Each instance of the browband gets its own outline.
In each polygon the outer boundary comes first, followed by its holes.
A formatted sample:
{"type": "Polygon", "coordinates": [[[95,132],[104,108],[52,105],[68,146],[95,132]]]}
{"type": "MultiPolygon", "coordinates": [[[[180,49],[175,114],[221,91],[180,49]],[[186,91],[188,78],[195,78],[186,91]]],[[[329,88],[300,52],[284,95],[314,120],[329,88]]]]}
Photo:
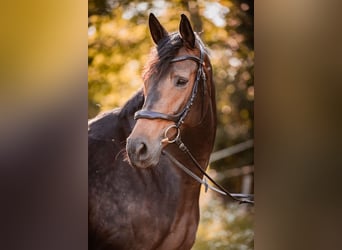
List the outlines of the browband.
{"type": "Polygon", "coordinates": [[[182,56],[175,58],[170,61],[171,63],[176,62],[187,60],[192,60],[196,62],[201,64],[202,63],[200,58],[199,58],[195,56],[189,55],[185,55],[183,56],[182,56]]]}

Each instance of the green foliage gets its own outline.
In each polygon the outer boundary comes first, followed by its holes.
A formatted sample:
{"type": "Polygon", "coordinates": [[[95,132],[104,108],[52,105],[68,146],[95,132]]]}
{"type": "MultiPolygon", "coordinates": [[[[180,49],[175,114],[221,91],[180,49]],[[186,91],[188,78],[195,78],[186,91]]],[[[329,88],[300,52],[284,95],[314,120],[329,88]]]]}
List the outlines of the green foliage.
{"type": "MultiPolygon", "coordinates": [[[[134,92],[142,87],[141,75],[150,50],[154,46],[148,28],[148,15],[152,11],[168,31],[174,31],[178,30],[180,14],[184,13],[190,18],[195,31],[199,31],[202,39],[209,48],[216,88],[218,123],[217,135],[214,150],[222,149],[253,138],[254,114],[253,108],[254,102],[254,85],[253,14],[253,1],[224,0],[219,2],[206,0],[198,1],[166,1],[162,0],[144,1],[93,0],[89,2],[88,45],[88,87],[89,91],[88,100],[88,117],[92,118],[100,112],[122,106],[134,92]]],[[[239,216],[239,208],[215,202],[201,208],[202,214],[201,224],[195,249],[252,249],[252,217],[247,211],[239,216]],[[209,223],[212,217],[206,217],[206,213],[214,217],[222,214],[220,229],[212,231],[213,226],[209,223]],[[234,220],[229,219],[225,214],[233,214],[234,220]],[[206,235],[211,234],[210,240],[206,235]]],[[[211,164],[211,168],[219,171],[253,164],[253,150],[251,149],[211,164]]],[[[241,192],[241,178],[237,177],[223,180],[222,184],[233,192],[241,192]]]]}

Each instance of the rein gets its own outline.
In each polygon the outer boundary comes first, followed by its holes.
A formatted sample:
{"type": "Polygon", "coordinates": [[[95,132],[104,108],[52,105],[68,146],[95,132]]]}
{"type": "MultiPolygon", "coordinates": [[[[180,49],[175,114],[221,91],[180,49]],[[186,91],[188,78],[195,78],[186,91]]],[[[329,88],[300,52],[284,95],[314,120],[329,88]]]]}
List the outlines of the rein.
{"type": "MultiPolygon", "coordinates": [[[[231,193],[228,191],[222,186],[212,179],[205,171],[191,153],[190,151],[181,140],[180,136],[177,136],[177,138],[172,140],[168,139],[169,143],[174,143],[174,142],[178,145],[179,149],[188,155],[191,160],[204,176],[208,178],[217,188],[214,187],[208,184],[205,178],[203,179],[198,176],[195,174],[188,168],[181,163],[176,159],[169,153],[163,150],[163,153],[167,155],[174,163],[186,173],[193,178],[198,182],[203,185],[205,186],[205,193],[208,189],[208,188],[214,191],[223,195],[227,195],[228,196],[234,200],[239,202],[240,204],[243,203],[254,204],[254,195],[248,194],[239,194],[231,193]]],[[[179,133],[176,134],[179,135],[179,133]]]]}
{"type": "Polygon", "coordinates": [[[246,194],[234,194],[229,192],[223,187],[212,179],[205,171],[191,153],[189,149],[185,145],[182,141],[180,135],[180,127],[184,122],[184,120],[190,110],[197,93],[199,83],[202,77],[204,85],[206,84],[206,79],[205,74],[203,69],[204,59],[204,51],[201,45],[199,45],[200,49],[200,57],[192,56],[193,55],[182,56],[175,58],[170,61],[171,63],[176,62],[187,60],[192,60],[198,63],[198,68],[194,85],[192,91],[191,96],[188,101],[184,108],[179,113],[175,114],[166,114],[149,110],[140,110],[135,113],[134,118],[135,120],[143,118],[146,119],[161,119],[171,121],[175,123],[167,128],[164,133],[164,138],[162,142],[172,143],[176,143],[181,151],[187,154],[190,159],[203,175],[209,179],[217,188],[210,186],[207,182],[205,178],[203,179],[195,174],[188,168],[181,163],[170,154],[163,149],[163,153],[167,155],[170,159],[173,162],[186,173],[197,181],[201,184],[205,186],[205,192],[208,188],[221,194],[226,195],[232,198],[232,199],[241,203],[245,203],[254,204],[254,196],[246,194]],[[176,135],[174,139],[169,139],[168,134],[169,130],[175,128],[177,131],[176,135]]]}

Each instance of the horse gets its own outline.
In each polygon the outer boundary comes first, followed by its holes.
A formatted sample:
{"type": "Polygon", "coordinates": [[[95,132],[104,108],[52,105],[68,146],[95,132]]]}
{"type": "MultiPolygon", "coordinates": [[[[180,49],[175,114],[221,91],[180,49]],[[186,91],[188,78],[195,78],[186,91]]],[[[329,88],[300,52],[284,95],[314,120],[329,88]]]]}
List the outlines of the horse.
{"type": "Polygon", "coordinates": [[[88,207],[88,237],[89,249],[150,250],[183,250],[191,249],[195,241],[199,220],[199,208],[200,184],[179,168],[171,156],[199,177],[204,176],[175,142],[181,140],[204,171],[207,167],[214,143],[216,130],[216,102],[211,63],[206,49],[198,34],[194,32],[188,18],[182,13],[178,32],[168,33],[152,13],[149,16],[149,29],[155,46],[151,52],[143,74],[143,86],[123,107],[106,112],[89,121],[88,130],[88,207]]]}

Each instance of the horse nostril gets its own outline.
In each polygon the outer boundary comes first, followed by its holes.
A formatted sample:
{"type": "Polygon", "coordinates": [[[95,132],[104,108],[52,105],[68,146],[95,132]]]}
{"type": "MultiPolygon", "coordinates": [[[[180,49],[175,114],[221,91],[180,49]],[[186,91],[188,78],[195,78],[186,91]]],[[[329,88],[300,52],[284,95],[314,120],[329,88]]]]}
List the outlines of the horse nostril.
{"type": "Polygon", "coordinates": [[[160,144],[157,144],[157,146],[151,142],[146,138],[142,137],[137,137],[133,138],[131,137],[127,139],[126,151],[127,151],[128,160],[131,165],[135,167],[142,168],[146,168],[157,165],[158,161],[159,163],[159,158],[161,147],[156,147],[160,144]]]}
{"type": "Polygon", "coordinates": [[[145,155],[147,152],[147,146],[144,142],[140,142],[137,146],[137,150],[136,151],[138,155],[145,155]]]}

